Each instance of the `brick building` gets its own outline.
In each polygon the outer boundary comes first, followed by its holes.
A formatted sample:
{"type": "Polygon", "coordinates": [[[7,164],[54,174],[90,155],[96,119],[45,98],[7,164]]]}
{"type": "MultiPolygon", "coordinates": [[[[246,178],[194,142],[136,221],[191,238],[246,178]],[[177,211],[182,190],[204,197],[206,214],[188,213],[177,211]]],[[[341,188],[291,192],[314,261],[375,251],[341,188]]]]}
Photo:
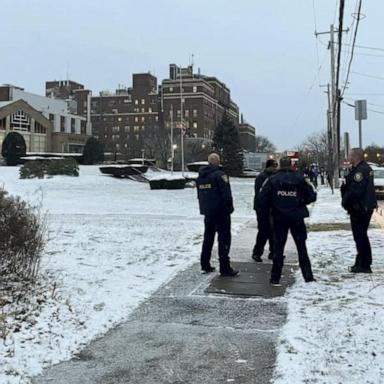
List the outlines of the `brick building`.
{"type": "Polygon", "coordinates": [[[157,78],[149,73],[140,73],[132,75],[132,87],[128,88],[119,88],[113,93],[102,91],[99,96],[92,97],[91,102],[91,117],[93,129],[93,135],[99,139],[105,146],[105,152],[119,152],[130,157],[134,157],[141,156],[141,152],[144,148],[144,141],[146,137],[159,131],[160,126],[159,115],[159,100],[157,88],[157,78]]]}
{"type": "Polygon", "coordinates": [[[243,149],[248,152],[255,152],[256,150],[256,128],[251,125],[244,120],[243,115],[241,115],[241,120],[239,125],[240,143],[243,149]]]}
{"type": "Polygon", "coordinates": [[[212,139],[216,127],[226,112],[238,127],[239,115],[239,107],[231,100],[230,91],[227,86],[216,78],[194,73],[192,65],[186,68],[177,67],[174,63],[169,66],[169,78],[162,81],[160,89],[161,103],[163,114],[164,126],[170,126],[171,114],[172,114],[177,127],[181,119],[181,99],[183,99],[183,120],[186,128],[187,136],[212,139]]]}

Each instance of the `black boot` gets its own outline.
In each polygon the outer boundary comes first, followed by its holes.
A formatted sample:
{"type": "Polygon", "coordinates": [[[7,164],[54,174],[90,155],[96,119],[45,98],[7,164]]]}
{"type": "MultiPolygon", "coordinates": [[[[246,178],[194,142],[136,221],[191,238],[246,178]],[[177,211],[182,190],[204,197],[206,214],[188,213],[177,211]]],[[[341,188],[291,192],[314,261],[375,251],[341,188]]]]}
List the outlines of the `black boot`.
{"type": "Polygon", "coordinates": [[[221,276],[228,277],[234,277],[238,275],[239,273],[239,271],[238,270],[234,270],[234,269],[230,267],[229,269],[224,270],[220,271],[221,276]]]}

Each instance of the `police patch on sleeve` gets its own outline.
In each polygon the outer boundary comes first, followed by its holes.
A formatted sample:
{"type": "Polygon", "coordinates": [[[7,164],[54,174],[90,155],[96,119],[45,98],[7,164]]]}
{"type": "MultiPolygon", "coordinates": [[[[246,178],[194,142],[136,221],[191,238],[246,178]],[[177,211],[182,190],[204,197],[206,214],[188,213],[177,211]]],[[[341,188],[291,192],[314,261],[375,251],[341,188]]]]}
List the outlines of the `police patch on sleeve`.
{"type": "Polygon", "coordinates": [[[229,181],[228,176],[227,175],[223,175],[222,178],[225,183],[228,183],[229,181]]]}
{"type": "Polygon", "coordinates": [[[362,173],[361,172],[357,172],[354,176],[354,180],[357,182],[361,182],[363,179],[364,178],[362,173]]]}

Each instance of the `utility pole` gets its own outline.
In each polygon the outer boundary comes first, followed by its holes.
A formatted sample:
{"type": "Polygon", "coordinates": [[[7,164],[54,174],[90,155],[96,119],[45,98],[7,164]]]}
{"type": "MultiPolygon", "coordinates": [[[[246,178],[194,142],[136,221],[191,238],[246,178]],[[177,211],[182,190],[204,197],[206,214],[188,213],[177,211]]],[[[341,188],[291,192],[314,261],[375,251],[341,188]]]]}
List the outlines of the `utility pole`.
{"type": "Polygon", "coordinates": [[[182,174],[184,177],[184,166],[185,168],[184,159],[184,131],[183,110],[183,93],[182,74],[182,66],[180,66],[180,103],[181,101],[180,111],[181,135],[181,160],[182,174]]]}
{"type": "MultiPolygon", "coordinates": [[[[323,34],[330,34],[330,40],[329,44],[330,54],[331,86],[330,92],[328,89],[329,97],[329,105],[328,107],[329,111],[328,116],[330,128],[329,159],[331,166],[331,170],[334,188],[339,188],[339,176],[340,154],[340,91],[335,85],[339,82],[336,78],[335,51],[335,47],[334,34],[340,32],[334,29],[333,23],[330,27],[330,31],[324,32],[315,32],[315,36],[323,34]]],[[[341,32],[348,32],[349,28],[345,30],[341,32]]]]}

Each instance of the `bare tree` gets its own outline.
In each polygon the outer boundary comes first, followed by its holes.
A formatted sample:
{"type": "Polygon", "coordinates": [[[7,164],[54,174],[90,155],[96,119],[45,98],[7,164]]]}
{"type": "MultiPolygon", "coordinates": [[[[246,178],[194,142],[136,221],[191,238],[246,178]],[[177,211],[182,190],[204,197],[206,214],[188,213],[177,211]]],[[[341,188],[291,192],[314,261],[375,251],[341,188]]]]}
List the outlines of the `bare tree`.
{"type": "Polygon", "coordinates": [[[270,152],[276,152],[276,148],[275,146],[267,137],[259,135],[256,135],[256,140],[255,138],[256,144],[256,152],[261,152],[265,153],[270,152]]]}
{"type": "Polygon", "coordinates": [[[325,131],[317,132],[310,135],[305,139],[299,147],[300,156],[302,165],[307,166],[313,163],[317,163],[321,167],[327,168],[328,166],[329,153],[328,152],[328,139],[326,130],[325,131]]]}
{"type": "Polygon", "coordinates": [[[207,160],[208,155],[212,152],[212,141],[204,138],[185,138],[185,157],[186,163],[201,161],[207,160]]]}
{"type": "Polygon", "coordinates": [[[148,158],[153,158],[157,160],[161,168],[167,168],[168,159],[170,158],[171,147],[170,149],[170,138],[167,130],[156,126],[155,128],[149,129],[144,132],[143,139],[143,143],[147,159],[148,158]]]}

